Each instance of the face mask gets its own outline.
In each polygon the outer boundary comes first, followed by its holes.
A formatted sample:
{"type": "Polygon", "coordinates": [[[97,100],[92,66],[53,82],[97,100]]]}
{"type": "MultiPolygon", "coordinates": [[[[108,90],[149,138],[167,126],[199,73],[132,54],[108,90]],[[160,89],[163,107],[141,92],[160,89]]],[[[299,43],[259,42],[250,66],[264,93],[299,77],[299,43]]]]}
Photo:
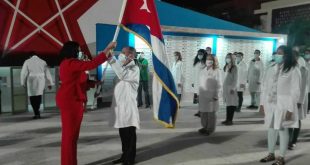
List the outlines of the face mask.
{"type": "Polygon", "coordinates": [[[274,59],[277,64],[281,64],[283,61],[283,55],[281,55],[275,54],[277,55],[273,55],[275,56],[274,59]]]}
{"type": "Polygon", "coordinates": [[[231,63],[231,59],[229,58],[228,58],[225,60],[227,64],[230,64],[231,63]]]}
{"type": "Polygon", "coordinates": [[[206,64],[208,67],[213,65],[214,62],[212,60],[208,60],[207,59],[206,64]]]}
{"type": "Polygon", "coordinates": [[[305,54],[304,58],[308,60],[309,58],[310,60],[310,54],[305,54]]]}
{"type": "Polygon", "coordinates": [[[83,59],[83,53],[84,52],[80,51],[78,53],[78,59],[81,60],[83,59]]]}
{"type": "Polygon", "coordinates": [[[121,63],[125,63],[126,59],[127,61],[127,56],[125,54],[121,53],[120,55],[119,53],[118,59],[121,63]]]}
{"type": "Polygon", "coordinates": [[[241,57],[237,57],[236,59],[237,63],[239,63],[243,60],[242,59],[241,57]]]}
{"type": "Polygon", "coordinates": [[[254,54],[254,55],[256,59],[259,58],[260,55],[258,54],[254,54]]]}
{"type": "Polygon", "coordinates": [[[140,54],[139,58],[144,58],[145,55],[144,54],[140,54]]]}
{"type": "Polygon", "coordinates": [[[203,55],[198,55],[198,59],[201,60],[203,59],[203,55]]]}

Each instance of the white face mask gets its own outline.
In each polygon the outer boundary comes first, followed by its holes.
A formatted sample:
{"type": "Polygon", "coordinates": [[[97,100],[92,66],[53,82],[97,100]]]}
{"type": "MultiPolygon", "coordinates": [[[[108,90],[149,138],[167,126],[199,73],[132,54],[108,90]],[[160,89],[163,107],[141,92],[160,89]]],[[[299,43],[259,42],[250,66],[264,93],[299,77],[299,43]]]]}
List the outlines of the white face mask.
{"type": "Polygon", "coordinates": [[[254,54],[254,56],[257,60],[260,56],[259,54],[254,54]]]}
{"type": "Polygon", "coordinates": [[[78,59],[81,60],[84,58],[83,52],[81,51],[79,51],[78,54],[78,59]]]}
{"type": "Polygon", "coordinates": [[[236,59],[237,63],[239,63],[243,60],[242,59],[241,57],[237,57],[236,59]]]}
{"type": "Polygon", "coordinates": [[[208,67],[212,66],[214,62],[212,60],[208,60],[207,59],[206,64],[208,67]]]}
{"type": "Polygon", "coordinates": [[[227,64],[230,64],[231,63],[231,59],[229,58],[227,58],[226,61],[227,64]]]}
{"type": "Polygon", "coordinates": [[[146,56],[144,54],[140,54],[139,57],[140,58],[144,58],[146,56]]]}
{"type": "Polygon", "coordinates": [[[118,60],[122,63],[124,64],[127,59],[127,56],[125,54],[121,53],[120,53],[118,57],[118,60]]]}
{"type": "Polygon", "coordinates": [[[203,59],[203,55],[198,55],[198,59],[201,60],[203,59]]]}

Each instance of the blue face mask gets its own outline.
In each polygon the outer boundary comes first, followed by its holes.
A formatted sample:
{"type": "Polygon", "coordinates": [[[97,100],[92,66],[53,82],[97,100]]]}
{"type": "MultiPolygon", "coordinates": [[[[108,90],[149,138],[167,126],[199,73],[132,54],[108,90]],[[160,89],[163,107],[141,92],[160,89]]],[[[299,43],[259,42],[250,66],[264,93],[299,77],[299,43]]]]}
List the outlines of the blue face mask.
{"type": "Polygon", "coordinates": [[[305,54],[304,58],[308,60],[309,58],[310,60],[310,54],[305,54]]]}
{"type": "Polygon", "coordinates": [[[274,57],[275,63],[279,64],[283,63],[283,55],[279,55],[278,54],[274,55],[274,57]]]}

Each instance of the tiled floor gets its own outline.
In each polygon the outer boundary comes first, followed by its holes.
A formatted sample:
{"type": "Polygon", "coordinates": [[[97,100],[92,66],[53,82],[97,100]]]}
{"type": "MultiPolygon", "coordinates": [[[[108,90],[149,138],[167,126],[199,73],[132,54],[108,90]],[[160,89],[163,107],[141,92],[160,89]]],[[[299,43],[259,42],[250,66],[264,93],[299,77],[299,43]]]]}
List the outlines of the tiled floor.
{"type": "MultiPolygon", "coordinates": [[[[253,110],[245,110],[241,113],[236,114],[235,124],[232,126],[223,126],[219,124],[225,116],[224,109],[218,113],[218,124],[216,133],[208,137],[199,135],[197,131],[200,127],[200,120],[192,115],[196,112],[197,107],[193,105],[187,106],[183,106],[178,115],[177,126],[175,129],[166,129],[152,119],[152,112],[143,108],[140,112],[142,123],[141,122],[142,129],[138,131],[138,139],[137,164],[146,165],[174,165],[178,164],[191,165],[228,165],[232,164],[241,165],[259,165],[258,160],[266,154],[266,129],[263,124],[263,117],[253,110]]],[[[0,115],[0,165],[58,165],[60,161],[60,140],[61,132],[59,115],[56,110],[54,113],[43,113],[44,118],[40,120],[31,120],[32,113],[11,116],[5,115],[0,115]]],[[[99,165],[110,164],[111,160],[118,158],[121,150],[120,140],[116,129],[109,127],[110,109],[103,109],[86,113],[82,125],[78,148],[78,156],[79,164],[84,165],[99,165]]],[[[297,148],[293,151],[288,151],[287,160],[287,164],[298,165],[308,165],[310,161],[310,122],[308,118],[303,123],[301,135],[297,148]]]]}

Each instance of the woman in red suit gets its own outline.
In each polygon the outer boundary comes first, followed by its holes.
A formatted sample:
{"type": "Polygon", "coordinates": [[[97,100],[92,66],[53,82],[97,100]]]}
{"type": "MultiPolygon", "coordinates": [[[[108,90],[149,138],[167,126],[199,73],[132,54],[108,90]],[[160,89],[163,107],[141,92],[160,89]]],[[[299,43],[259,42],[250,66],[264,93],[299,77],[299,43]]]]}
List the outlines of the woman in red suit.
{"type": "Polygon", "coordinates": [[[80,50],[80,47],[78,43],[73,41],[70,41],[65,43],[59,55],[61,59],[61,62],[59,72],[61,84],[56,96],[56,102],[61,112],[62,132],[61,155],[61,165],[77,165],[77,142],[79,135],[80,127],[83,116],[84,108],[84,104],[87,98],[86,91],[89,86],[87,82],[87,76],[85,71],[94,69],[107,60],[111,56],[110,51],[115,48],[116,44],[115,42],[110,43],[105,50],[91,61],[82,61],[78,59],[78,54],[80,50]]]}

